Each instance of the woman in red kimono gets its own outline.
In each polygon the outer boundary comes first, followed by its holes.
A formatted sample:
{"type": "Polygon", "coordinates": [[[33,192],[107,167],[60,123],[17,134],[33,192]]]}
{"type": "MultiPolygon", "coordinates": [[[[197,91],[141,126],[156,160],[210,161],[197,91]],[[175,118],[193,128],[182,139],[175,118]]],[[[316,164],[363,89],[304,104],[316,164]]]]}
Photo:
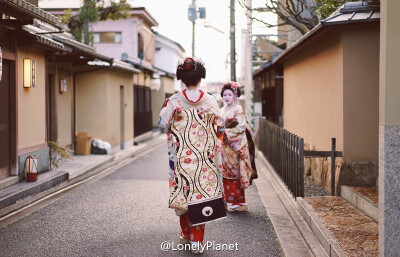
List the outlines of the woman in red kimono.
{"type": "Polygon", "coordinates": [[[186,88],[166,100],[160,114],[158,125],[167,132],[170,176],[169,181],[170,194],[169,207],[174,209],[176,213],[180,218],[181,232],[180,243],[191,243],[191,252],[200,253],[204,238],[204,223],[226,217],[223,201],[222,192],[223,191],[221,169],[221,142],[218,138],[218,131],[217,126],[224,126],[224,121],[220,116],[220,110],[215,98],[199,90],[201,79],[205,77],[205,67],[201,61],[191,58],[187,58],[177,66],[177,79],[182,81],[186,88]],[[194,221],[196,217],[202,216],[206,220],[194,221]],[[207,202],[205,206],[200,205],[207,202]]]}
{"type": "Polygon", "coordinates": [[[221,114],[227,121],[227,127],[224,132],[222,150],[222,157],[223,169],[222,171],[225,201],[229,204],[228,210],[233,211],[247,211],[248,207],[245,198],[245,190],[257,176],[254,159],[254,144],[252,139],[248,122],[241,105],[239,105],[237,99],[241,93],[238,84],[234,82],[230,82],[223,85],[221,92],[221,96],[226,104],[221,110],[221,114]]]}

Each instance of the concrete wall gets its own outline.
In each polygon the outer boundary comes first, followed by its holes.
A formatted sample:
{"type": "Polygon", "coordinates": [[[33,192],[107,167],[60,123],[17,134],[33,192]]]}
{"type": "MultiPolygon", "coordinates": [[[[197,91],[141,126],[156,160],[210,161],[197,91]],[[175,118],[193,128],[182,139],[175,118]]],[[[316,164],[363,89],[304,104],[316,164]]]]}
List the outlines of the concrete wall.
{"type": "Polygon", "coordinates": [[[45,64],[44,51],[32,46],[28,47],[22,47],[17,50],[17,75],[16,79],[18,94],[18,150],[46,143],[46,109],[45,72],[45,64]],[[23,58],[30,58],[36,60],[36,88],[23,88],[23,58]]]}
{"type": "Polygon", "coordinates": [[[174,88],[174,84],[175,82],[173,78],[167,77],[162,77],[162,79],[164,86],[164,90],[167,95],[167,93],[169,94],[173,94],[175,93],[174,88]]]}
{"type": "Polygon", "coordinates": [[[168,94],[174,94],[174,79],[170,77],[164,76],[162,77],[161,78],[161,85],[159,90],[151,90],[151,101],[152,117],[152,121],[153,127],[157,127],[158,125],[159,113],[165,100],[165,95],[168,94]]]}
{"type": "Polygon", "coordinates": [[[284,63],[284,105],[283,110],[284,128],[304,138],[306,142],[317,146],[322,150],[329,150],[331,147],[331,138],[336,137],[338,151],[343,150],[343,56],[343,51],[340,39],[335,33],[326,33],[328,35],[319,37],[284,63]]]}
{"type": "Polygon", "coordinates": [[[58,140],[61,145],[71,145],[73,141],[72,134],[73,112],[73,90],[72,63],[63,63],[61,64],[57,64],[57,72],[56,81],[58,90],[57,97],[57,102],[58,106],[57,110],[58,126],[58,140]],[[67,79],[67,92],[60,92],[60,79],[67,79]]]}
{"type": "Polygon", "coordinates": [[[399,203],[400,201],[400,174],[399,170],[400,164],[400,117],[399,113],[400,107],[400,86],[399,88],[400,75],[398,65],[400,61],[400,53],[399,49],[400,41],[400,34],[398,33],[400,1],[396,0],[382,0],[381,3],[380,63],[379,120],[379,226],[379,256],[397,256],[399,252],[400,238],[399,234],[400,228],[399,203]]]}
{"type": "Polygon", "coordinates": [[[379,23],[366,23],[364,24],[353,25],[344,27],[342,36],[343,44],[343,71],[344,91],[343,95],[344,115],[344,147],[345,157],[347,162],[368,162],[372,161],[378,163],[379,113],[379,23]]]}
{"type": "Polygon", "coordinates": [[[98,138],[106,141],[108,137],[107,120],[107,98],[107,74],[102,72],[94,72],[90,73],[84,73],[76,75],[76,132],[89,132],[93,137],[98,138]]]}
{"type": "Polygon", "coordinates": [[[149,74],[146,74],[146,75],[142,72],[134,76],[136,77],[136,78],[134,82],[137,86],[138,85],[150,87],[150,85],[151,79],[149,74]]]}
{"type": "Polygon", "coordinates": [[[124,135],[123,142],[133,139],[133,88],[132,75],[129,75],[117,73],[108,73],[107,97],[108,101],[107,115],[108,119],[107,123],[108,131],[108,142],[113,146],[119,145],[121,142],[121,109],[120,98],[121,86],[123,86],[124,94],[124,103],[126,104],[124,108],[124,135]]]}
{"type": "Polygon", "coordinates": [[[151,90],[151,96],[152,102],[151,100],[152,119],[152,123],[153,127],[157,127],[158,126],[158,122],[160,111],[164,102],[165,96],[165,80],[163,77],[161,80],[161,86],[159,90],[151,90]]]}
{"type": "Polygon", "coordinates": [[[133,139],[133,80],[131,74],[119,73],[105,70],[95,72],[78,74],[76,81],[77,85],[76,89],[77,93],[76,102],[76,126],[78,131],[88,132],[93,138],[97,138],[110,143],[112,147],[120,145],[121,141],[121,105],[120,100],[121,86],[124,86],[124,99],[125,107],[124,114],[125,120],[124,137],[123,141],[125,142],[133,139]]]}

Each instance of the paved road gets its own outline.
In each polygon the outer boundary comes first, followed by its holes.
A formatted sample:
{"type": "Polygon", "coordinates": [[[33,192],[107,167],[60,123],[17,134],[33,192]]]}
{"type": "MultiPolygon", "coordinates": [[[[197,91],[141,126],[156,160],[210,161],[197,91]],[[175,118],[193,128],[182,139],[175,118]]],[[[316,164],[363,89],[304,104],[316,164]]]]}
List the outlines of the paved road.
{"type": "MultiPolygon", "coordinates": [[[[175,251],[163,252],[160,248],[161,243],[165,241],[178,243],[180,229],[178,217],[174,213],[167,205],[168,199],[167,150],[166,146],[162,145],[109,175],[100,179],[96,179],[81,186],[29,215],[14,222],[0,229],[0,242],[1,256],[191,256],[188,251],[175,251]]],[[[250,210],[246,213],[227,213],[229,218],[206,225],[205,241],[214,242],[214,248],[219,244],[237,244],[239,251],[217,251],[209,250],[202,256],[283,256],[280,246],[255,186],[251,186],[246,192],[250,210]]]]}

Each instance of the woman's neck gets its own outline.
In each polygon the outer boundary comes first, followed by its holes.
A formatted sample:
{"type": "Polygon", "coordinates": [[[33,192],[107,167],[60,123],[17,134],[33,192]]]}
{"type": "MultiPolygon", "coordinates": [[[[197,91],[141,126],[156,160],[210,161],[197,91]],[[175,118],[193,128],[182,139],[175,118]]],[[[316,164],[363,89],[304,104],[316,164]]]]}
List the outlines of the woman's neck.
{"type": "Polygon", "coordinates": [[[227,104],[225,108],[227,110],[229,110],[235,107],[237,105],[234,103],[230,103],[232,104],[227,104]]]}
{"type": "Polygon", "coordinates": [[[188,86],[188,88],[184,90],[184,94],[186,98],[190,101],[194,103],[198,102],[202,97],[204,93],[196,87],[190,88],[188,86]]]}

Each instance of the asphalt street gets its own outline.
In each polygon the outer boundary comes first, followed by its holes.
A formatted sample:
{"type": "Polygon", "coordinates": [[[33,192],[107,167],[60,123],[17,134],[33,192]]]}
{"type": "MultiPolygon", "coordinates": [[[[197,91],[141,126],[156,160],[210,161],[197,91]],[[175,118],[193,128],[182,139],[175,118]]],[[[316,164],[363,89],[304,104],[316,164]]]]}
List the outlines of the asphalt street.
{"type": "MultiPolygon", "coordinates": [[[[150,152],[144,154],[132,162],[109,175],[99,179],[95,179],[75,189],[36,211],[0,229],[0,242],[1,256],[192,256],[190,252],[182,250],[161,251],[161,244],[174,246],[178,250],[179,235],[180,231],[179,219],[172,210],[168,208],[168,183],[167,150],[166,145],[162,145],[150,152]]],[[[255,184],[245,191],[250,210],[244,213],[228,212],[228,218],[208,224],[205,230],[205,241],[211,248],[201,256],[284,256],[269,218],[263,205],[255,184]],[[226,250],[229,244],[233,246],[233,250],[226,250]]]]}

